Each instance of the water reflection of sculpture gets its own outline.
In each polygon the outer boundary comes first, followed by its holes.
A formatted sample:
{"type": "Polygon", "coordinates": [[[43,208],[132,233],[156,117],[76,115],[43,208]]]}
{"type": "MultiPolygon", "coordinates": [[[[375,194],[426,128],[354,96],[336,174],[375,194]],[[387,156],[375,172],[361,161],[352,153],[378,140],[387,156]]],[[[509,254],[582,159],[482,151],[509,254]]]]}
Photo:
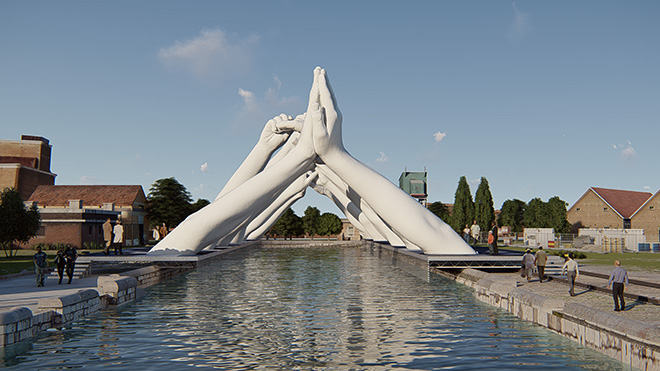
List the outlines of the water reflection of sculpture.
{"type": "Polygon", "coordinates": [[[304,195],[307,186],[312,185],[315,190],[331,199],[365,238],[388,242],[394,246],[403,246],[430,254],[475,254],[474,250],[445,223],[385,178],[350,155],[344,148],[341,134],[342,118],[325,71],[317,67],[314,71],[314,80],[310,94],[307,112],[294,118],[282,114],[268,121],[257,144],[212,203],[189,217],[170,233],[151,250],[149,254],[191,255],[207,247],[219,246],[260,238],[289,206],[304,195]]]}

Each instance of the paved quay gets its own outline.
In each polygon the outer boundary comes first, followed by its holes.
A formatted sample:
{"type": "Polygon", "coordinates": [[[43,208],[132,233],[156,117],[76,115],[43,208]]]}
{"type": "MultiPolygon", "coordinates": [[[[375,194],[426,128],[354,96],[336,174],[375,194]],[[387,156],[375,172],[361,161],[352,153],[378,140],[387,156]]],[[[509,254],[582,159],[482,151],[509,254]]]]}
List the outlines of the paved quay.
{"type": "MultiPolygon", "coordinates": [[[[579,303],[601,311],[611,313],[617,316],[646,323],[660,328],[660,305],[648,303],[626,298],[626,310],[619,312],[614,312],[614,303],[611,292],[607,293],[576,286],[575,290],[576,296],[571,297],[568,292],[568,287],[566,283],[551,280],[540,283],[538,277],[534,276],[533,280],[529,282],[518,273],[496,273],[497,276],[504,277],[509,280],[514,280],[518,281],[518,287],[548,298],[560,299],[567,303],[579,303]]],[[[660,289],[636,285],[629,285],[625,293],[649,297],[660,298],[660,289]]],[[[660,282],[660,274],[633,270],[627,268],[629,279],[637,279],[656,283],[660,282]]],[[[577,283],[603,287],[607,286],[607,280],[581,274],[576,281],[577,283]]],[[[579,265],[581,270],[609,274],[611,268],[600,266],[579,265]]],[[[557,274],[549,277],[559,277],[557,274]]]]}
{"type": "Polygon", "coordinates": [[[61,297],[72,294],[84,289],[92,289],[97,290],[97,284],[98,276],[91,276],[80,279],[73,279],[71,284],[66,283],[68,279],[64,278],[62,284],[58,284],[58,279],[47,276],[44,287],[36,287],[36,275],[27,275],[13,278],[0,280],[0,312],[9,310],[14,307],[27,307],[34,313],[39,312],[37,306],[39,299],[46,298],[61,297]]]}

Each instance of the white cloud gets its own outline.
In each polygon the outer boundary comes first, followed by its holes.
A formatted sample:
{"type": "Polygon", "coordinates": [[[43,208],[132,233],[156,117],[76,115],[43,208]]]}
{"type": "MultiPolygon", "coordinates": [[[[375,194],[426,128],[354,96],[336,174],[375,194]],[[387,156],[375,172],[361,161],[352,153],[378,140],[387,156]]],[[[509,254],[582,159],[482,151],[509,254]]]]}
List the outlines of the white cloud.
{"type": "Polygon", "coordinates": [[[380,151],[380,153],[379,151],[380,157],[376,159],[376,162],[382,163],[387,162],[389,162],[389,158],[384,152],[380,151]]]}
{"type": "Polygon", "coordinates": [[[515,42],[521,41],[523,39],[529,34],[532,29],[530,19],[530,15],[526,13],[519,10],[515,2],[512,3],[513,13],[513,20],[509,26],[508,35],[510,41],[515,42]]]}
{"type": "Polygon", "coordinates": [[[619,150],[621,151],[621,155],[623,159],[629,161],[633,159],[636,155],[636,151],[632,145],[631,141],[628,140],[626,144],[613,145],[613,149],[615,150],[619,150]]]}
{"type": "Polygon", "coordinates": [[[206,162],[201,165],[200,169],[203,173],[207,173],[209,170],[208,163],[206,162]]]}
{"type": "Polygon", "coordinates": [[[447,135],[448,134],[439,131],[433,134],[433,136],[436,144],[442,141],[447,135]]]}
{"type": "Polygon", "coordinates": [[[299,98],[295,96],[285,97],[281,95],[280,90],[282,83],[280,79],[275,75],[273,75],[273,80],[276,86],[267,88],[262,98],[253,92],[239,87],[238,93],[243,99],[242,105],[236,119],[236,126],[242,127],[245,125],[262,125],[269,119],[281,113],[285,113],[294,117],[300,113],[295,110],[300,110],[301,105],[299,102],[299,98]]]}
{"type": "Polygon", "coordinates": [[[258,41],[257,37],[238,38],[234,37],[229,37],[221,30],[217,29],[201,30],[197,37],[183,41],[176,41],[174,45],[160,49],[158,53],[159,60],[167,66],[173,69],[180,69],[190,73],[196,77],[202,79],[224,77],[230,75],[247,73],[251,64],[253,51],[258,41]]]}
{"type": "Polygon", "coordinates": [[[647,191],[650,191],[651,189],[651,187],[647,185],[642,187],[644,188],[643,189],[647,191]]]}
{"type": "Polygon", "coordinates": [[[622,155],[624,159],[629,160],[630,160],[637,155],[633,147],[627,147],[622,150],[622,155]]]}

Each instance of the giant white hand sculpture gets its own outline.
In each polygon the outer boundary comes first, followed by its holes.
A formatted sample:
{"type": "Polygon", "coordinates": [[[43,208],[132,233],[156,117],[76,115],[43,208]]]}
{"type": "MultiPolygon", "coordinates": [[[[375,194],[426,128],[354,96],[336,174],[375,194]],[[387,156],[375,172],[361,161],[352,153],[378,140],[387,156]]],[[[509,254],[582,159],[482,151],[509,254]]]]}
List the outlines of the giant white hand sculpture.
{"type": "Polygon", "coordinates": [[[445,223],[389,181],[350,155],[344,148],[341,135],[342,117],[324,69],[314,69],[314,80],[310,94],[307,113],[294,119],[283,114],[268,122],[257,144],[220,193],[214,202],[187,218],[151,250],[149,254],[194,254],[218,241],[225,242],[259,238],[289,206],[304,194],[304,189],[313,181],[314,189],[329,197],[363,234],[376,240],[386,240],[394,246],[401,246],[431,254],[475,254],[474,250],[445,223]],[[316,165],[319,174],[309,173],[315,162],[322,162],[316,165]],[[280,152],[272,155],[280,147],[280,152]]]}
{"type": "Polygon", "coordinates": [[[326,165],[362,197],[378,215],[396,234],[405,238],[428,254],[475,254],[474,250],[450,227],[407,194],[383,177],[351,156],[344,148],[341,135],[342,116],[329,83],[325,70],[321,70],[318,80],[321,108],[324,113],[323,120],[313,120],[314,147],[317,154],[326,165]]]}

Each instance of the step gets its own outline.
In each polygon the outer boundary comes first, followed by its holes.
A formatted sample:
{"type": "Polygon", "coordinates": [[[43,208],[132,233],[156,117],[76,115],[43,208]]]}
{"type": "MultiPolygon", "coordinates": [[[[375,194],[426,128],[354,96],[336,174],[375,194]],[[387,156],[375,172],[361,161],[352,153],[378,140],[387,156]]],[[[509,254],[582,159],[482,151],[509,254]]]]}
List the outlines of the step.
{"type": "MultiPolygon", "coordinates": [[[[89,275],[90,267],[90,263],[88,262],[79,262],[81,263],[77,263],[74,267],[73,277],[76,278],[83,278],[89,275]]],[[[58,276],[57,268],[54,268],[51,272],[49,276],[50,277],[54,278],[59,279],[59,274],[58,276]]],[[[63,272],[63,276],[66,277],[66,272],[63,272]]]]}

